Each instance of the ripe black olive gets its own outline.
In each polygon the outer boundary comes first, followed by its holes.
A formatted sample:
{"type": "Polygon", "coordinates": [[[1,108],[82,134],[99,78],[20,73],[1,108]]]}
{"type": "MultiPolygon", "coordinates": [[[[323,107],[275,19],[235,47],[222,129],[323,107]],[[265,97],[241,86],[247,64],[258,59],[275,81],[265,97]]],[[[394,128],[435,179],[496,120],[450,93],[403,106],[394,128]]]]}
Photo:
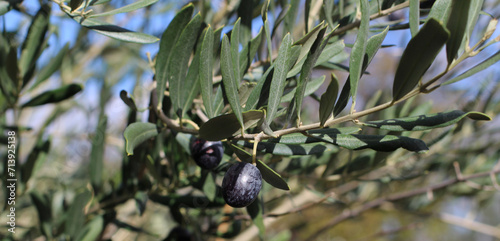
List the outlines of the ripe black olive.
{"type": "Polygon", "coordinates": [[[227,204],[233,207],[239,208],[247,206],[251,204],[257,197],[262,187],[262,177],[260,171],[253,164],[242,162],[240,162],[230,167],[226,173],[223,179],[222,186],[222,191],[223,197],[227,204]]]}
{"type": "Polygon", "coordinates": [[[203,139],[196,138],[191,144],[191,155],[195,161],[201,168],[211,170],[218,166],[222,159],[223,153],[223,147],[221,141],[207,141],[203,139]]]}

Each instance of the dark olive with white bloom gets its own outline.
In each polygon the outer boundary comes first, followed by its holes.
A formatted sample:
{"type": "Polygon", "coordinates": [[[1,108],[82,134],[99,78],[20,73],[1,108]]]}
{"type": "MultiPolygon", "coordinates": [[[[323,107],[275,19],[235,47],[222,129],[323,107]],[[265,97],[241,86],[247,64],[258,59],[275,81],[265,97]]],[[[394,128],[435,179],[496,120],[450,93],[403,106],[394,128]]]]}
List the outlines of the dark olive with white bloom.
{"type": "Polygon", "coordinates": [[[256,199],[262,187],[262,176],[258,168],[253,165],[249,163],[240,162],[230,167],[226,173],[223,179],[222,186],[222,191],[223,197],[227,204],[233,207],[239,208],[248,206],[256,199]]]}
{"type": "Polygon", "coordinates": [[[191,144],[191,154],[197,165],[204,169],[211,170],[218,166],[222,159],[223,153],[223,147],[221,141],[208,141],[201,139],[195,138],[191,144]]]}

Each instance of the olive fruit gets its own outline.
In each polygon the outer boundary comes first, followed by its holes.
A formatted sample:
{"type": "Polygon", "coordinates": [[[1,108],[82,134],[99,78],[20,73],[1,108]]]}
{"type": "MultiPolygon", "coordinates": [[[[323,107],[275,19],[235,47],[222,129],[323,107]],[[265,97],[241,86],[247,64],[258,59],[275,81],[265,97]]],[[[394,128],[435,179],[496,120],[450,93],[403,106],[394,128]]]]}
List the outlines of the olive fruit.
{"type": "Polygon", "coordinates": [[[262,187],[262,177],[260,172],[257,167],[249,163],[240,162],[230,167],[226,173],[223,179],[222,186],[222,191],[223,197],[227,204],[233,207],[239,208],[247,206],[251,204],[257,197],[262,187]]]}
{"type": "Polygon", "coordinates": [[[207,141],[203,139],[195,138],[191,144],[191,154],[197,165],[204,169],[211,170],[218,166],[222,159],[223,153],[223,147],[221,141],[207,141]]]}

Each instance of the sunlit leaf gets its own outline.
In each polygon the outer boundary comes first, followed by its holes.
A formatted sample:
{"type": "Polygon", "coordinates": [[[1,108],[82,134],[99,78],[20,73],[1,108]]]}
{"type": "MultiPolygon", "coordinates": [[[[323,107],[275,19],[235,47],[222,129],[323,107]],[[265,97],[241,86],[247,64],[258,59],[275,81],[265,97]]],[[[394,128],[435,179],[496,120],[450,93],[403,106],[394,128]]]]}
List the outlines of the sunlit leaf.
{"type": "Polygon", "coordinates": [[[353,106],[356,102],[356,97],[359,79],[361,78],[363,71],[363,64],[365,56],[368,36],[369,30],[369,24],[370,20],[369,5],[368,0],[360,0],[361,20],[360,26],[357,35],[356,40],[352,48],[352,49],[349,61],[349,76],[350,90],[350,94],[352,98],[353,106]]]}
{"type": "Polygon", "coordinates": [[[110,11],[102,13],[89,15],[91,16],[89,17],[98,17],[114,15],[116,14],[130,12],[153,4],[157,2],[159,0],[140,0],[119,8],[114,9],[110,11]]]}
{"type": "Polygon", "coordinates": [[[227,35],[224,35],[222,40],[221,59],[221,65],[222,79],[225,91],[226,96],[233,111],[241,127],[243,127],[244,123],[242,113],[242,109],[239,100],[238,87],[240,82],[234,74],[234,68],[232,54],[231,49],[227,35]]]}
{"type": "Polygon", "coordinates": [[[471,76],[487,68],[500,61],[500,51],[497,51],[496,53],[491,56],[487,59],[475,66],[469,69],[463,73],[443,83],[442,85],[448,85],[456,82],[471,76]]]}
{"type": "Polygon", "coordinates": [[[206,29],[205,34],[202,41],[200,61],[200,83],[202,99],[205,104],[204,106],[206,111],[209,118],[213,118],[215,116],[213,103],[212,99],[213,99],[213,53],[214,33],[210,25],[206,29]]]}
{"type": "Polygon", "coordinates": [[[158,104],[157,108],[161,110],[162,101],[164,97],[164,93],[169,74],[169,69],[171,58],[173,52],[172,50],[183,30],[190,20],[194,10],[194,6],[192,4],[188,4],[178,12],[170,23],[167,28],[163,33],[161,38],[159,51],[156,58],[155,65],[155,71],[157,83],[157,87],[156,88],[158,100],[158,104]]]}
{"type": "Polygon", "coordinates": [[[409,22],[410,30],[412,37],[416,35],[418,31],[420,22],[419,16],[420,8],[420,1],[418,0],[409,0],[409,22]]]}
{"type": "Polygon", "coordinates": [[[168,79],[170,97],[174,111],[181,119],[185,110],[183,108],[188,98],[189,93],[185,90],[195,86],[192,79],[188,82],[186,79],[189,61],[194,48],[201,25],[201,15],[197,14],[185,27],[182,31],[178,39],[173,48],[168,66],[167,81],[168,79]]]}
{"type": "Polygon", "coordinates": [[[295,113],[297,113],[298,119],[298,123],[300,123],[300,117],[302,109],[302,104],[304,96],[305,91],[308,83],[311,78],[311,74],[315,64],[320,54],[325,47],[329,38],[323,39],[324,34],[326,30],[326,26],[323,26],[318,34],[317,38],[313,44],[311,48],[311,52],[308,54],[300,73],[299,79],[298,79],[296,91],[294,96],[294,100],[289,107],[287,117],[288,120],[295,113]]]}
{"type": "Polygon", "coordinates": [[[282,41],[278,52],[278,56],[274,63],[274,67],[275,66],[272,79],[269,93],[267,113],[266,118],[266,122],[268,126],[273,120],[280,104],[283,93],[286,83],[286,77],[288,70],[287,59],[290,58],[291,52],[291,38],[289,34],[287,34],[282,41]]]}
{"type": "Polygon", "coordinates": [[[427,21],[431,19],[435,19],[436,20],[444,25],[447,23],[448,17],[450,12],[452,0],[436,0],[432,6],[431,10],[428,16],[427,21]]]}
{"type": "Polygon", "coordinates": [[[93,18],[89,18],[83,19],[79,16],[72,16],[72,18],[83,26],[99,33],[106,36],[122,41],[143,44],[156,43],[159,39],[156,37],[148,34],[135,32],[112,24],[106,22],[98,19],[93,18]]]}
{"type": "MultiPolygon", "coordinates": [[[[361,74],[363,74],[379,49],[388,32],[389,28],[390,27],[386,27],[384,31],[369,38],[367,42],[363,64],[362,70],[361,74]]],[[[339,98],[335,106],[333,115],[336,116],[347,106],[351,91],[350,90],[351,87],[350,82],[350,75],[341,91],[339,98]]]]}
{"type": "Polygon", "coordinates": [[[124,136],[126,143],[126,149],[127,155],[133,155],[133,151],[135,147],[136,147],[145,141],[149,139],[158,135],[158,130],[156,125],[152,123],[135,122],[127,126],[124,132],[124,136]]]}
{"type": "MultiPolygon", "coordinates": [[[[327,77],[323,75],[323,76],[312,78],[307,85],[304,94],[304,96],[308,96],[312,94],[318,90],[322,85],[324,82],[326,78],[327,77]]],[[[281,98],[281,102],[289,102],[292,100],[295,93],[296,89],[292,89],[292,90],[281,98]]]]}

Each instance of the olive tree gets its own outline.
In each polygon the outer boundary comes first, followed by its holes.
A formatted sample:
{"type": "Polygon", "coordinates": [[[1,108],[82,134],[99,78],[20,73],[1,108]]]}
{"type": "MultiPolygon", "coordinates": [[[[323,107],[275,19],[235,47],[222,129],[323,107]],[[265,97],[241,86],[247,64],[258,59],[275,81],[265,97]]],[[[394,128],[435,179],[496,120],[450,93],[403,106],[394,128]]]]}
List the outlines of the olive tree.
{"type": "Polygon", "coordinates": [[[476,221],[443,212],[443,207],[467,195],[476,206],[498,202],[500,162],[498,126],[486,123],[499,112],[498,79],[489,67],[499,63],[497,27],[498,1],[423,0],[387,0],[195,1],[184,4],[143,0],[137,2],[96,0],[43,1],[33,15],[22,1],[0,1],[0,15],[16,12],[27,15],[30,23],[22,40],[16,32],[4,31],[0,37],[1,123],[3,134],[1,154],[7,160],[3,166],[4,212],[8,216],[14,207],[16,222],[0,232],[9,239],[31,239],[38,238],[72,240],[123,239],[121,232],[139,239],[200,240],[223,238],[233,239],[316,240],[336,237],[373,239],[387,234],[413,240],[419,233],[435,239],[441,234],[430,229],[437,219],[440,226],[457,225],[469,230],[468,237],[499,237],[498,214],[476,221]],[[90,133],[82,143],[68,128],[62,141],[56,123],[63,115],[67,120],[93,122],[90,133]],[[74,152],[87,144],[87,152],[75,152],[82,161],[67,176],[58,176],[47,169],[71,161],[61,146],[67,146],[66,152],[74,152]],[[66,29],[55,23],[73,19],[81,27],[72,43],[51,46],[50,38],[63,36],[66,29]],[[99,96],[81,97],[92,79],[98,79],[99,96]],[[123,88],[120,79],[135,78],[134,90],[115,92],[113,88],[123,88]],[[127,106],[118,124],[108,110],[116,110],[116,105],[127,106]],[[124,22],[141,22],[135,32],[118,26],[124,22]],[[49,106],[42,122],[28,117],[49,106]],[[83,110],[88,120],[71,117],[78,109],[83,110]],[[152,33],[147,27],[161,24],[162,32],[152,33]],[[431,96],[436,92],[444,103],[431,103],[431,96]],[[390,72],[384,76],[373,74],[382,69],[390,72]],[[7,186],[16,178],[14,192],[7,186]],[[474,87],[472,91],[460,91],[466,85],[474,87]],[[110,164],[111,152],[119,164],[110,164]],[[380,57],[383,51],[391,51],[392,55],[380,57]],[[372,227],[360,232],[360,224],[372,227]],[[116,96],[122,103],[112,103],[116,96]],[[8,201],[14,194],[15,204],[8,201]]]}

